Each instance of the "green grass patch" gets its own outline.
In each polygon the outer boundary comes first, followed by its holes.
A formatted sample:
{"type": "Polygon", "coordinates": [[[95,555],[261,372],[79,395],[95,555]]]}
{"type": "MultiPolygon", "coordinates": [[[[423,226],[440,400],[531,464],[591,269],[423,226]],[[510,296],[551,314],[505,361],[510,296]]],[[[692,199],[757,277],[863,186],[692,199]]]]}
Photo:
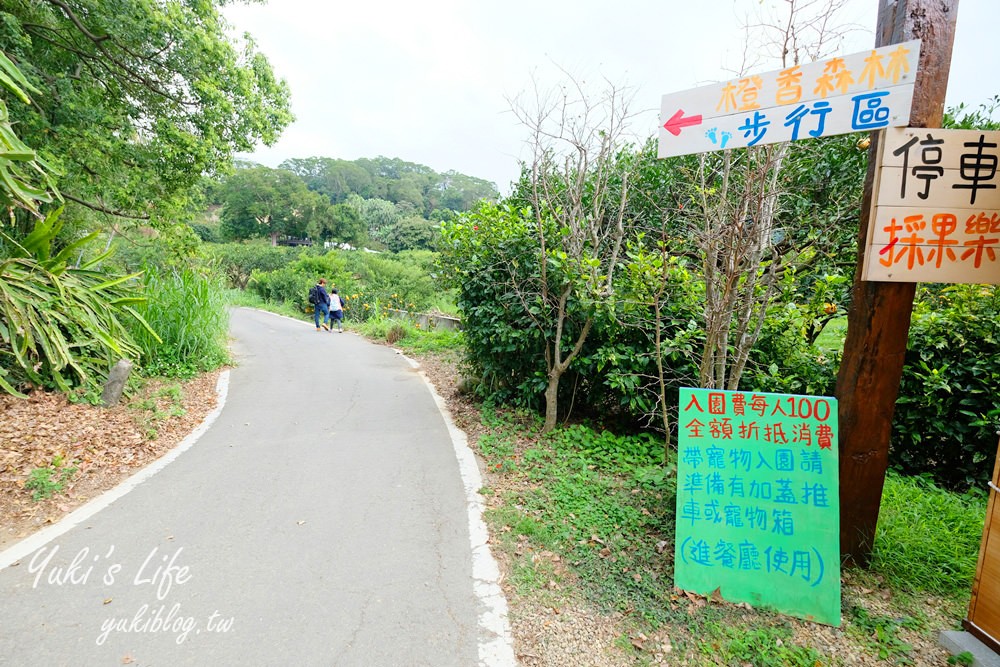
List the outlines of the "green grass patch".
{"type": "Polygon", "coordinates": [[[889,586],[904,592],[925,592],[952,598],[963,598],[969,594],[976,568],[983,528],[986,502],[984,496],[951,493],[922,478],[901,476],[890,472],[886,477],[870,570],[882,575],[889,586]]]}
{"type": "MultiPolygon", "coordinates": [[[[672,546],[668,543],[674,511],[675,486],[674,465],[662,466],[663,444],[649,436],[620,436],[582,426],[567,427],[539,439],[536,420],[487,409],[483,420],[492,430],[480,438],[479,448],[492,471],[524,476],[527,485],[522,493],[505,498],[506,509],[487,514],[494,530],[515,540],[527,539],[536,548],[557,552],[577,576],[586,595],[600,608],[637,614],[639,618],[656,625],[671,619],[674,614],[670,600],[672,589],[672,546]],[[514,444],[518,436],[533,443],[517,452],[514,444]]],[[[543,571],[535,581],[522,571],[520,580],[525,584],[550,582],[543,571]]]]}
{"type": "Polygon", "coordinates": [[[713,664],[734,665],[752,665],[756,667],[816,667],[836,664],[813,648],[797,645],[791,642],[793,631],[788,625],[760,626],[749,627],[720,620],[710,620],[700,624],[698,636],[702,638],[698,643],[699,652],[713,659],[713,664]]]}
{"type": "Polygon", "coordinates": [[[417,354],[461,350],[464,343],[462,332],[446,329],[425,330],[410,320],[395,318],[373,318],[357,325],[356,330],[366,337],[387,342],[405,351],[417,354]]]}
{"type": "Polygon", "coordinates": [[[78,467],[70,462],[65,461],[62,456],[56,455],[50,465],[33,469],[24,484],[24,488],[32,492],[32,499],[38,501],[49,498],[56,493],[61,493],[71,478],[77,472],[78,467]]]}

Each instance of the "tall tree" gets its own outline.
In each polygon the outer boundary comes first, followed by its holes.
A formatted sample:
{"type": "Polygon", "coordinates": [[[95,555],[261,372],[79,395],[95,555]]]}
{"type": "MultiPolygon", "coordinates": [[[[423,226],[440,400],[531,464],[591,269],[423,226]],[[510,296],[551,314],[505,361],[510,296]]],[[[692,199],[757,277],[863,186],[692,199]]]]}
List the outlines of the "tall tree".
{"type": "MultiPolygon", "coordinates": [[[[226,0],[148,2],[143,0],[8,0],[0,10],[0,50],[21,68],[29,82],[39,91],[32,105],[11,103],[10,113],[25,141],[56,162],[63,172],[59,185],[67,200],[93,210],[157,223],[171,221],[193,185],[204,174],[227,169],[235,152],[252,150],[257,142],[272,143],[291,120],[286,83],[276,79],[266,58],[258,52],[248,37],[242,45],[231,41],[219,10],[226,0]]],[[[67,216],[80,215],[80,209],[67,209],[67,216]]]]}
{"type": "Polygon", "coordinates": [[[539,277],[537,289],[514,289],[526,313],[548,310],[552,318],[533,317],[545,341],[544,355],[546,375],[544,432],[552,430],[558,419],[559,383],[585,344],[594,322],[594,309],[612,293],[613,280],[625,233],[624,222],[631,162],[628,154],[622,152],[630,118],[628,94],[613,85],[594,95],[577,81],[572,80],[561,89],[543,93],[536,87],[533,99],[512,99],[512,111],[529,132],[532,160],[526,167],[522,195],[530,204],[537,232],[539,277]],[[559,232],[553,239],[545,231],[554,226],[559,232]]]}
{"type": "Polygon", "coordinates": [[[329,202],[321,195],[310,192],[298,176],[285,170],[258,167],[238,170],[222,185],[220,195],[224,203],[220,217],[224,234],[235,239],[245,239],[262,236],[269,238],[274,246],[281,236],[303,236],[313,216],[322,224],[322,218],[329,215],[329,202]]]}

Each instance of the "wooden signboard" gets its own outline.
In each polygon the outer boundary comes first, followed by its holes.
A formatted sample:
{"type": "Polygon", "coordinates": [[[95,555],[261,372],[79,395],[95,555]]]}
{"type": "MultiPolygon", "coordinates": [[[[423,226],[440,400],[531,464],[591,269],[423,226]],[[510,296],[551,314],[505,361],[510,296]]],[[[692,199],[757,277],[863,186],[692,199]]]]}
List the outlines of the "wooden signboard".
{"type": "Polygon", "coordinates": [[[921,41],[913,40],[846,56],[841,56],[665,95],[662,99],[658,157],[662,158],[902,126],[907,124],[910,116],[921,41]]]}
{"type": "Polygon", "coordinates": [[[862,278],[871,281],[1000,284],[1000,140],[1000,132],[988,131],[901,128],[884,130],[876,168],[874,206],[869,228],[862,278]]]}
{"type": "Polygon", "coordinates": [[[1000,501],[1000,447],[998,453],[991,486],[980,556],[967,619],[963,623],[966,629],[998,653],[1000,653],[1000,501]]]}

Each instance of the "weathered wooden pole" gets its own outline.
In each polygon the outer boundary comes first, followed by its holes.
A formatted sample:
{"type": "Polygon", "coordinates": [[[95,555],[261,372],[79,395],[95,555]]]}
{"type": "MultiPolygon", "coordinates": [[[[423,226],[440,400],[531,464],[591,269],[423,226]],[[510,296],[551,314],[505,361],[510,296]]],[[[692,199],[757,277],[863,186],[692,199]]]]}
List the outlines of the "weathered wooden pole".
{"type": "MultiPolygon", "coordinates": [[[[898,394],[916,285],[912,283],[865,282],[861,280],[864,250],[869,227],[876,156],[880,149],[877,132],[870,147],[860,223],[858,261],[853,287],[844,352],[835,392],[839,402],[841,551],[847,559],[860,564],[866,563],[871,553],[887,465],[893,413],[898,394]]],[[[880,0],[875,47],[883,46],[919,38],[922,42],[909,125],[913,127],[941,127],[957,16],[958,0],[880,0]]]]}

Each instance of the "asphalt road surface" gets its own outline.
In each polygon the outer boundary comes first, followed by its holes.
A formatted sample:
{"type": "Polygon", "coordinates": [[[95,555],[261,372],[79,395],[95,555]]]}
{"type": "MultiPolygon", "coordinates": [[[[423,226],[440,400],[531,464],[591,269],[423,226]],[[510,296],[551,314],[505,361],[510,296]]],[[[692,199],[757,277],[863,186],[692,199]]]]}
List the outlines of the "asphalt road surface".
{"type": "Polygon", "coordinates": [[[423,380],[400,354],[350,334],[316,332],[312,326],[259,311],[236,309],[232,315],[233,351],[238,364],[231,372],[225,407],[205,433],[171,463],[99,512],[0,571],[0,665],[276,666],[503,665],[510,648],[484,659],[483,646],[499,639],[481,625],[490,612],[477,592],[467,495],[447,426],[423,380]]]}

